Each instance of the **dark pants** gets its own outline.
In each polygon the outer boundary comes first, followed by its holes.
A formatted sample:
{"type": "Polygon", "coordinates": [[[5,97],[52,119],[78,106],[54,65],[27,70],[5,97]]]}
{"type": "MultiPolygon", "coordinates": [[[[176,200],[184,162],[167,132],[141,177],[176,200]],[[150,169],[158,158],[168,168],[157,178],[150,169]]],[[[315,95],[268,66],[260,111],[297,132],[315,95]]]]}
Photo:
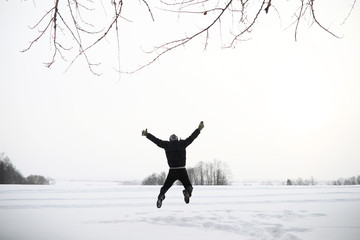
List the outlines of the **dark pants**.
{"type": "Polygon", "coordinates": [[[192,190],[193,188],[188,176],[186,168],[181,168],[183,169],[170,169],[164,184],[162,188],[161,187],[159,196],[164,195],[173,184],[176,180],[179,180],[183,185],[186,190],[190,195],[191,197],[192,190]]]}

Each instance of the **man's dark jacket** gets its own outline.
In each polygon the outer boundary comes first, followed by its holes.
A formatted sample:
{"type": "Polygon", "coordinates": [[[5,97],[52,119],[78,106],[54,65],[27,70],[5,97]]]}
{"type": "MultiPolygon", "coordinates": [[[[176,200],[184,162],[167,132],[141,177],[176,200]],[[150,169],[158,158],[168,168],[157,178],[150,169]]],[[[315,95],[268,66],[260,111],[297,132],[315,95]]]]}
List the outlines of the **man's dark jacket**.
{"type": "Polygon", "coordinates": [[[156,144],[156,145],[165,150],[168,163],[168,164],[170,168],[174,168],[185,167],[186,163],[186,147],[189,146],[200,133],[200,129],[196,129],[189,137],[184,140],[174,141],[164,141],[157,138],[151,134],[149,132],[146,136],[147,138],[156,144]]]}

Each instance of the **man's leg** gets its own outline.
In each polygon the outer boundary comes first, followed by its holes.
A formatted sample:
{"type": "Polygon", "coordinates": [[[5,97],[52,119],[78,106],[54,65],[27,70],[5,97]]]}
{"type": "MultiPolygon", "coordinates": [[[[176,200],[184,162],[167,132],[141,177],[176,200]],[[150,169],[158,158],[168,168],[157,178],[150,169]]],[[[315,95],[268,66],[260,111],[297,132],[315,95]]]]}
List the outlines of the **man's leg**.
{"type": "Polygon", "coordinates": [[[165,194],[168,190],[173,184],[176,180],[176,176],[171,169],[170,169],[166,179],[163,186],[161,187],[160,192],[158,196],[157,204],[156,204],[159,209],[162,205],[162,202],[165,198],[165,194]]]}
{"type": "Polygon", "coordinates": [[[191,196],[193,188],[187,173],[187,170],[185,169],[181,169],[181,173],[179,175],[179,179],[182,183],[185,189],[189,194],[191,196]]]}
{"type": "Polygon", "coordinates": [[[175,175],[174,172],[172,169],[170,169],[166,179],[163,186],[161,187],[159,196],[161,195],[165,195],[165,194],[168,190],[173,184],[177,179],[176,173],[175,175]]]}
{"type": "Polygon", "coordinates": [[[187,171],[186,169],[182,169],[181,173],[179,177],[179,179],[182,183],[185,189],[183,192],[184,196],[184,201],[188,204],[190,200],[190,196],[191,198],[193,188],[187,173],[187,171]]]}

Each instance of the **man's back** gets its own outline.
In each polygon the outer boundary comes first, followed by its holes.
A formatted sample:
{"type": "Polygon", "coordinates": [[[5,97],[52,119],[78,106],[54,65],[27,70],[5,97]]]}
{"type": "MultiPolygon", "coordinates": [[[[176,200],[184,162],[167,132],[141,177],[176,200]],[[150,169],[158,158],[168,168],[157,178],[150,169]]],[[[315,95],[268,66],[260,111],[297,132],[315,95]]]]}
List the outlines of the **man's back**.
{"type": "Polygon", "coordinates": [[[164,141],[157,138],[151,134],[149,133],[147,134],[147,138],[153,142],[158,146],[164,149],[165,150],[168,163],[169,167],[172,168],[185,167],[186,163],[186,147],[192,143],[196,137],[200,134],[200,130],[196,129],[188,138],[184,140],[172,141],[164,141]]]}
{"type": "Polygon", "coordinates": [[[178,141],[168,141],[165,148],[164,148],[166,152],[166,156],[168,161],[168,165],[172,168],[177,167],[185,167],[186,163],[186,151],[185,140],[182,140],[178,141]]]}

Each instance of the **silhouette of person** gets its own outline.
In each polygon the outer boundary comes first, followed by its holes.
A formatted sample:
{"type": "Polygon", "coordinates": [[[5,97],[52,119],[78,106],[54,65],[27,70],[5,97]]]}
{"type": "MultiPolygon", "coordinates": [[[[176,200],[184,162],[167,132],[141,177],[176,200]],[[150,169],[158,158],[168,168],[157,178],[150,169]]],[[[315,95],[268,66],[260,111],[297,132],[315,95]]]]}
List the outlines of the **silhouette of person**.
{"type": "Polygon", "coordinates": [[[162,202],[165,198],[165,194],[177,179],[182,183],[185,189],[183,190],[184,200],[187,205],[189,203],[193,188],[188,176],[186,168],[186,148],[197,138],[201,131],[205,127],[203,121],[201,121],[198,127],[189,137],[184,140],[179,140],[177,136],[173,134],[169,137],[169,141],[160,140],[153,135],[148,133],[147,129],[142,131],[142,136],[145,136],[159,147],[164,149],[166,154],[168,164],[170,168],[166,179],[163,185],[160,190],[160,194],[158,195],[157,206],[159,209],[162,205],[162,202]]]}

